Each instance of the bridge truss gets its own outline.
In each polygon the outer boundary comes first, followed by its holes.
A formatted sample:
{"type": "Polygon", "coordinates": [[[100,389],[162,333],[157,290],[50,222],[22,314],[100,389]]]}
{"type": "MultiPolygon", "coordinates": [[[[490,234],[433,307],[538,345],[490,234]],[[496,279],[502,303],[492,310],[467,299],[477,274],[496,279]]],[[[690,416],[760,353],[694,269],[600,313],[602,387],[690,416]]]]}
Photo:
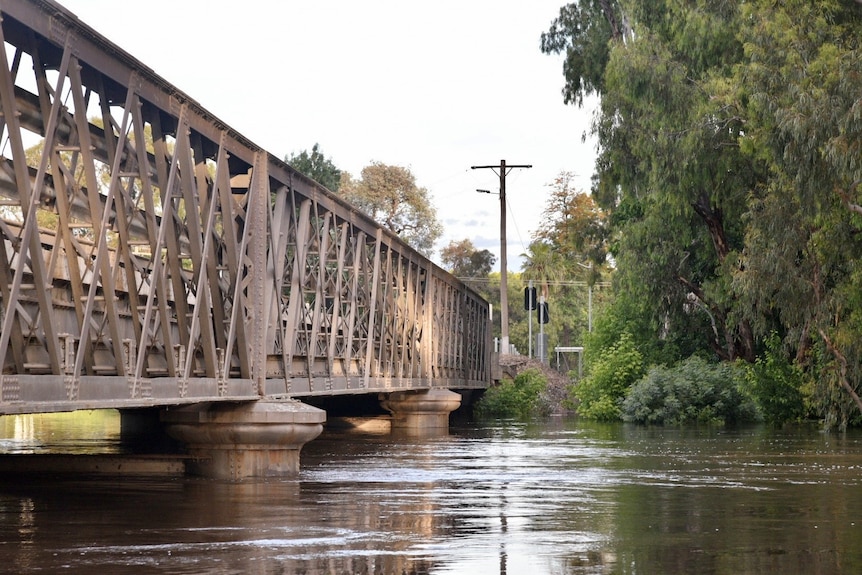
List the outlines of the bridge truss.
{"type": "Polygon", "coordinates": [[[0,242],[0,413],[181,404],[192,402],[420,389],[486,387],[490,378],[489,309],[479,296],[344,201],[258,147],[207,112],[200,105],[50,0],[0,0],[0,37],[0,242]]]}

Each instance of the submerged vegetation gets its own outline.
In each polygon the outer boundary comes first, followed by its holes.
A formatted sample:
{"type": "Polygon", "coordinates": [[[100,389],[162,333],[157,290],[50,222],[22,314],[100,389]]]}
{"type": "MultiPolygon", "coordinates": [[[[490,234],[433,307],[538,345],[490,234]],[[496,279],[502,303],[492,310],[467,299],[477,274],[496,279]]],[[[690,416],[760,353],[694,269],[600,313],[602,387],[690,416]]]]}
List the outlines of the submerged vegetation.
{"type": "Polygon", "coordinates": [[[622,417],[624,421],[649,424],[724,423],[738,423],[756,421],[760,418],[755,402],[742,391],[745,371],[741,366],[729,363],[711,364],[694,355],[673,368],[658,366],[654,367],[631,387],[621,404],[622,417]]]}
{"type": "Polygon", "coordinates": [[[542,397],[548,386],[548,380],[538,369],[528,369],[518,374],[514,379],[503,379],[500,384],[487,390],[475,407],[475,415],[480,418],[505,418],[526,419],[549,414],[551,407],[542,397]]]}

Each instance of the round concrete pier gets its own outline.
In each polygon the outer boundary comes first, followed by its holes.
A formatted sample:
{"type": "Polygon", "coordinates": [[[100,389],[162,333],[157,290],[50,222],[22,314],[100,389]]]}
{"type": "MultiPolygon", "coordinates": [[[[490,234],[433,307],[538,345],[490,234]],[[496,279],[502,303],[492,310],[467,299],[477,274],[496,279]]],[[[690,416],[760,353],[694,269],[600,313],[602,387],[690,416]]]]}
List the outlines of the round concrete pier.
{"type": "Polygon", "coordinates": [[[417,435],[439,434],[441,432],[448,432],[449,424],[449,414],[460,406],[461,398],[459,394],[446,389],[431,389],[415,392],[401,391],[392,393],[388,395],[381,394],[380,400],[383,408],[392,413],[392,429],[417,435]]]}
{"type": "Polygon", "coordinates": [[[302,446],[319,435],[326,418],[326,412],[294,400],[276,401],[263,400],[242,404],[200,404],[163,411],[161,417],[167,434],[186,445],[193,460],[186,466],[190,473],[207,477],[235,480],[253,477],[282,477],[296,475],[299,470],[299,455],[302,446]]]}

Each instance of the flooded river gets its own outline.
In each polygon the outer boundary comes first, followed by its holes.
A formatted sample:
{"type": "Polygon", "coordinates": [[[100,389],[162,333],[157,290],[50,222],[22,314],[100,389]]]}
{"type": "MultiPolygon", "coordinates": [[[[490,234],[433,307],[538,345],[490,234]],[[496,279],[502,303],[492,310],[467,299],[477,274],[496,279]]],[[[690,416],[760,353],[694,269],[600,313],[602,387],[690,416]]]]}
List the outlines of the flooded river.
{"type": "MultiPolygon", "coordinates": [[[[572,419],[533,424],[503,423],[454,427],[447,438],[398,439],[385,434],[326,434],[303,449],[301,476],[290,480],[249,481],[239,484],[192,478],[31,477],[0,482],[0,573],[261,574],[632,574],[770,574],[793,575],[862,573],[862,433],[824,434],[815,429],[776,431],[761,427],[737,429],[681,429],[589,424],[572,419]]],[[[84,448],[51,432],[40,438],[38,429],[24,439],[8,432],[0,443],[5,452],[58,450],[116,450],[116,436],[85,437],[84,448]]]]}

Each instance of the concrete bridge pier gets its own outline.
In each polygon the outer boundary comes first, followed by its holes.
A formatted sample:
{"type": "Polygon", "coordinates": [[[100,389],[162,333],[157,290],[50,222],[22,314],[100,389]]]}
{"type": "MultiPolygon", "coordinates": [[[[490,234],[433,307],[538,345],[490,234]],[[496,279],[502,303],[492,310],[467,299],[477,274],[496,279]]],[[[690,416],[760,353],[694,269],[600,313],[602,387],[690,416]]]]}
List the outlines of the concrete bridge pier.
{"type": "Polygon", "coordinates": [[[389,394],[379,394],[381,406],[392,414],[391,425],[393,431],[419,436],[435,435],[448,432],[449,426],[449,414],[460,406],[462,397],[458,394],[447,389],[434,388],[420,391],[400,391],[389,394]]]}
{"type": "Polygon", "coordinates": [[[242,404],[204,403],[162,411],[161,420],[168,434],[185,445],[192,459],[187,465],[187,471],[191,474],[220,479],[239,480],[252,477],[285,477],[299,473],[299,457],[302,446],[318,436],[326,419],[325,411],[294,400],[260,400],[242,404]]]}

